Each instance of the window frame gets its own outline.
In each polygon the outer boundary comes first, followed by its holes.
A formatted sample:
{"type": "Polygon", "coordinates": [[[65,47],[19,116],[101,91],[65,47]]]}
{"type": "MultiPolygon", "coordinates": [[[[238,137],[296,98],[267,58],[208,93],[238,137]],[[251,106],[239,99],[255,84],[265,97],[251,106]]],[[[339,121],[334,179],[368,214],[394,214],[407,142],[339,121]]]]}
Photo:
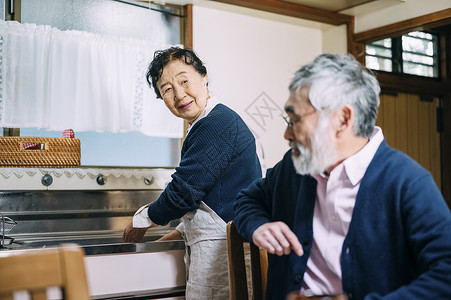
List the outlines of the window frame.
{"type": "Polygon", "coordinates": [[[366,66],[373,71],[378,73],[380,72],[389,73],[397,75],[418,77],[426,79],[440,79],[442,75],[441,68],[442,64],[440,55],[441,51],[441,44],[440,42],[441,38],[440,33],[434,32],[427,30],[413,30],[398,36],[382,38],[382,39],[375,40],[365,43],[365,66],[366,64],[366,57],[370,56],[373,57],[379,57],[391,61],[392,71],[371,69],[371,67],[366,66]],[[410,32],[421,32],[429,34],[433,36],[435,40],[435,44],[433,57],[433,66],[420,63],[418,65],[432,66],[434,75],[432,76],[422,75],[407,73],[404,70],[404,62],[410,62],[403,59],[403,53],[411,53],[415,55],[423,55],[420,53],[409,52],[403,50],[403,43],[402,41],[403,37],[408,37],[410,32]],[[368,49],[366,48],[370,45],[375,48],[386,49],[391,51],[391,57],[380,57],[382,56],[368,54],[368,49]],[[385,39],[391,39],[391,47],[386,47],[372,44],[385,39]]]}
{"type": "MultiPolygon", "coordinates": [[[[192,38],[193,26],[193,4],[188,4],[184,5],[165,3],[154,3],[148,4],[144,3],[140,3],[140,0],[110,0],[145,8],[165,14],[171,15],[180,18],[180,25],[179,29],[180,35],[179,39],[181,44],[188,48],[192,48],[193,42],[192,38]]],[[[138,166],[134,165],[130,166],[126,165],[95,165],[95,167],[128,168],[171,168],[175,167],[179,164],[180,156],[180,151],[186,136],[186,130],[188,126],[186,122],[184,122],[184,134],[182,138],[167,138],[168,142],[174,150],[168,159],[171,165],[166,165],[138,166]]],[[[4,21],[16,21],[21,22],[22,18],[22,0],[16,0],[10,1],[4,0],[0,0],[5,3],[5,12],[4,21]]],[[[2,131],[2,136],[21,136],[21,128],[12,128],[0,127],[2,131]]],[[[82,164],[81,167],[93,167],[89,164],[82,164]]],[[[153,138],[160,138],[158,137],[150,137],[153,138]]]]}
{"type": "MultiPolygon", "coordinates": [[[[385,90],[392,90],[396,91],[430,95],[440,97],[444,103],[451,103],[451,92],[449,88],[451,81],[451,8],[439,11],[390,24],[357,33],[352,33],[349,50],[364,66],[365,62],[365,44],[373,41],[400,35],[413,31],[424,31],[426,30],[439,33],[440,37],[439,43],[440,67],[440,78],[431,78],[378,71],[374,71],[381,86],[385,90]]],[[[451,160],[447,155],[442,155],[441,159],[442,181],[442,192],[449,207],[451,207],[451,185],[447,184],[451,181],[451,160]]],[[[451,122],[444,122],[441,136],[442,146],[441,153],[449,153],[451,150],[451,122]]],[[[451,105],[443,105],[442,119],[446,120],[451,118],[451,105]]]]}

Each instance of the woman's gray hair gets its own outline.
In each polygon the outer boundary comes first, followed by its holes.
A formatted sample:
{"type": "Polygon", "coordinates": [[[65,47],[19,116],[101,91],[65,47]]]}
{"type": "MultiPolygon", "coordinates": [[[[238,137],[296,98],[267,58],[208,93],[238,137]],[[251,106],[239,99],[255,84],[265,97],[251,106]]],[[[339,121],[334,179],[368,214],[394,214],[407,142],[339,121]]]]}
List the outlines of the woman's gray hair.
{"type": "Polygon", "coordinates": [[[376,78],[350,55],[340,55],[322,54],[316,58],[313,62],[304,66],[296,72],[294,77],[289,86],[290,92],[295,92],[304,87],[309,86],[309,99],[311,103],[316,110],[330,113],[335,110],[349,104],[353,106],[355,110],[354,135],[367,138],[371,136],[375,125],[379,103],[380,86],[376,78]]]}

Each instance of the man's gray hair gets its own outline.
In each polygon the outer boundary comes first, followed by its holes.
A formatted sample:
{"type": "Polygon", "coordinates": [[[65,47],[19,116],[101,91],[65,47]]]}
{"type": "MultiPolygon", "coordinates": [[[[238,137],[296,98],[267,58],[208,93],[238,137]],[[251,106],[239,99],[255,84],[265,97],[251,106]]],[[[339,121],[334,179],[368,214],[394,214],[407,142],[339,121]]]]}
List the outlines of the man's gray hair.
{"type": "Polygon", "coordinates": [[[378,108],[380,102],[379,98],[380,88],[379,84],[375,77],[350,55],[340,55],[322,54],[316,58],[313,62],[304,66],[296,72],[294,77],[289,86],[290,92],[295,92],[304,87],[310,87],[309,92],[309,99],[312,105],[319,111],[326,111],[331,112],[348,104],[353,105],[355,112],[354,135],[367,138],[372,134],[375,124],[378,108]]]}

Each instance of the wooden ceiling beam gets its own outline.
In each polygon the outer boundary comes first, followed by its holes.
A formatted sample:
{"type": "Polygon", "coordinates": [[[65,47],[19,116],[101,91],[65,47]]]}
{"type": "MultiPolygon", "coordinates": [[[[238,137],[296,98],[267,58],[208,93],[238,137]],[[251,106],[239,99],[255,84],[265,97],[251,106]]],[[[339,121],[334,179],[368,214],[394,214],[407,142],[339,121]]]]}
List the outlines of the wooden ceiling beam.
{"type": "Polygon", "coordinates": [[[354,34],[352,39],[357,42],[368,42],[377,40],[389,37],[399,36],[408,32],[416,30],[420,31],[429,28],[441,26],[451,24],[451,8],[450,8],[424,15],[406,20],[391,24],[366,31],[354,34]]]}
{"type": "Polygon", "coordinates": [[[250,8],[273,13],[319,22],[334,25],[349,24],[353,17],[348,15],[333,12],[325,10],[302,5],[294,3],[277,0],[212,0],[212,1],[250,8]]]}

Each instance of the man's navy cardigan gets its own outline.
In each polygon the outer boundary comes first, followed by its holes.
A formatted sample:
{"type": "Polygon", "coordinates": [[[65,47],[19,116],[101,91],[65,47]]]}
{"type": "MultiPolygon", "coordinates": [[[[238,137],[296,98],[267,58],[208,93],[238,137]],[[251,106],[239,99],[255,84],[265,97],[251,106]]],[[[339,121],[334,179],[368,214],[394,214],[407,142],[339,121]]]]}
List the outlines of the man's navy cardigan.
{"type": "MultiPolygon", "coordinates": [[[[344,241],[341,255],[342,283],[343,289],[350,299],[451,299],[451,214],[431,175],[408,156],[391,148],[383,141],[363,177],[356,201],[348,233],[344,241]]],[[[235,204],[235,223],[240,234],[251,242],[254,230],[266,222],[283,221],[295,232],[304,249],[304,255],[300,258],[292,251],[290,255],[278,256],[269,254],[269,263],[267,293],[267,300],[284,300],[288,292],[301,288],[308,258],[311,250],[313,235],[313,213],[316,194],[316,180],[309,176],[303,176],[296,174],[289,151],[277,165],[269,171],[266,178],[254,182],[251,186],[240,193],[235,204]]]]}
{"type": "Polygon", "coordinates": [[[172,180],[155,202],[151,204],[148,210],[148,215],[153,222],[160,225],[166,224],[170,221],[181,217],[188,212],[198,209],[202,200],[226,222],[233,220],[233,204],[237,194],[241,189],[245,188],[256,179],[261,177],[261,167],[257,156],[254,137],[239,115],[229,108],[222,104],[217,104],[208,115],[201,119],[192,127],[183,144],[180,164],[172,176],[172,180]]]}

